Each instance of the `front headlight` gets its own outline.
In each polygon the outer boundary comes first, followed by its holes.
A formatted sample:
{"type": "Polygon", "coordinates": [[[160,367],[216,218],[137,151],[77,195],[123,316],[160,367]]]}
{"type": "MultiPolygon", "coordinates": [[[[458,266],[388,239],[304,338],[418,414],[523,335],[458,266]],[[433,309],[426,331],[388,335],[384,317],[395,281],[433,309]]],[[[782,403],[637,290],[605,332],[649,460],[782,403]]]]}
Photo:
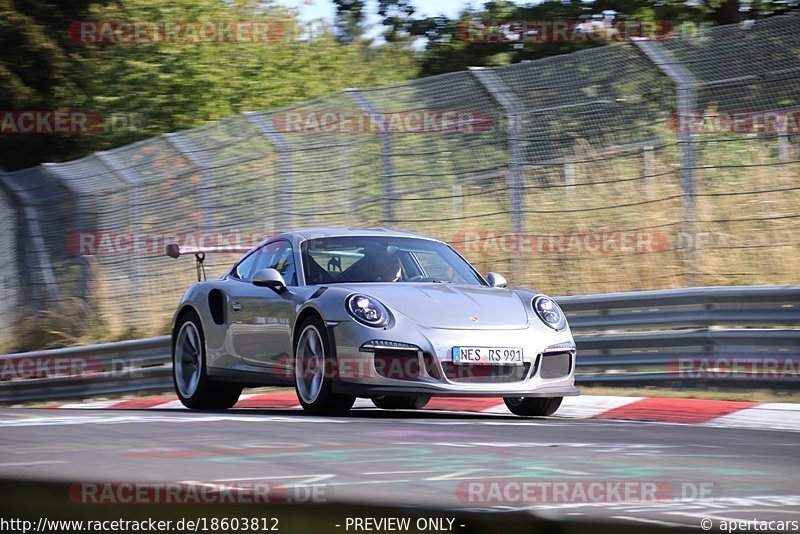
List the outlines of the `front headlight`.
{"type": "Polygon", "coordinates": [[[566,318],[563,312],[554,300],[545,296],[538,296],[533,299],[533,306],[534,310],[541,320],[548,326],[556,330],[560,330],[566,327],[566,318]]]}
{"type": "Polygon", "coordinates": [[[352,317],[363,324],[374,327],[382,327],[388,324],[390,316],[388,310],[379,302],[373,298],[362,295],[355,294],[347,298],[346,307],[352,317]]]}

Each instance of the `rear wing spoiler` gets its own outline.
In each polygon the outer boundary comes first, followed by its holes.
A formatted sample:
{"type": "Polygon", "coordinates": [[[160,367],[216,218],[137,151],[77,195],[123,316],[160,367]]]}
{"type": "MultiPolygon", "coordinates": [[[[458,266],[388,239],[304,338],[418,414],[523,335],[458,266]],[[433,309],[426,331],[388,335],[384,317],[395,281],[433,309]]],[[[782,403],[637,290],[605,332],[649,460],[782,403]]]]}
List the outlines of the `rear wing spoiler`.
{"type": "Polygon", "coordinates": [[[254,247],[238,246],[202,247],[187,247],[182,249],[178,244],[168,244],[166,247],[166,255],[172,258],[176,259],[183,255],[192,254],[195,256],[197,276],[197,281],[206,280],[206,275],[204,265],[205,255],[208,253],[237,253],[242,254],[250,251],[254,247]]]}
{"type": "Polygon", "coordinates": [[[186,247],[182,249],[178,244],[168,244],[166,247],[166,256],[177,259],[182,255],[193,254],[196,256],[199,254],[204,255],[207,253],[238,253],[242,254],[250,251],[254,246],[231,246],[209,247],[186,247]]]}

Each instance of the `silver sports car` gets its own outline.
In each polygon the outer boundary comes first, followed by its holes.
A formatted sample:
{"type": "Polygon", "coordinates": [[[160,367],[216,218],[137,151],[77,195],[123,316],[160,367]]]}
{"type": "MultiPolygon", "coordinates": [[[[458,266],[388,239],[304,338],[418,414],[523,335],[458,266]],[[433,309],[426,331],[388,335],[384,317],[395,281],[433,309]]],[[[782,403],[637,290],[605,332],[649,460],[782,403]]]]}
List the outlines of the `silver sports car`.
{"type": "MultiPolygon", "coordinates": [[[[397,231],[325,228],[290,232],[270,237],[250,250],[219,279],[195,283],[185,292],[174,317],[172,335],[174,384],[179,398],[188,408],[225,409],[236,404],[244,386],[294,386],[303,409],[313,414],[340,414],[349,410],[357,397],[369,397],[378,408],[410,409],[423,407],[432,396],[466,396],[503,397],[511,413],[528,416],[552,415],[558,408],[564,396],[579,394],[574,382],[576,348],[564,314],[552,299],[531,290],[507,289],[504,277],[490,272],[485,279],[448,244],[429,237],[397,231]]],[[[181,250],[176,244],[167,246],[167,255],[196,254],[199,281],[205,255],[214,249],[181,250]]]]}

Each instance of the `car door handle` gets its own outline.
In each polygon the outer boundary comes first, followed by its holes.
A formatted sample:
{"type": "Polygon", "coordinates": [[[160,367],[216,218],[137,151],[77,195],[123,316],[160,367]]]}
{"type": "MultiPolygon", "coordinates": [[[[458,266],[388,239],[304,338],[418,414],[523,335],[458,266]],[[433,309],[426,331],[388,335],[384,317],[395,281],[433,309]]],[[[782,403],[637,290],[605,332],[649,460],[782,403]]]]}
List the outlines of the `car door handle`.
{"type": "Polygon", "coordinates": [[[231,308],[233,312],[239,312],[242,308],[241,304],[237,301],[236,301],[231,304],[231,308]]]}

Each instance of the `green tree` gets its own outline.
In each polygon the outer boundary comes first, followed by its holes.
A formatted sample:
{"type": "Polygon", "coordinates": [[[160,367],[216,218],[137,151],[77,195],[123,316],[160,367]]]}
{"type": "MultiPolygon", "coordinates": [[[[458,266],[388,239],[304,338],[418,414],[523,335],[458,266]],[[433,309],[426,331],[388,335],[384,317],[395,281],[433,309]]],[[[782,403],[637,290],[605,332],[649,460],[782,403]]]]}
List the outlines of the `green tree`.
{"type": "MultiPolygon", "coordinates": [[[[83,11],[65,15],[45,29],[23,24],[27,47],[3,46],[0,74],[10,70],[9,65],[32,80],[20,84],[14,76],[5,76],[6,95],[13,99],[3,109],[37,109],[57,107],[91,110],[106,118],[141,114],[137,128],[62,139],[48,136],[23,154],[15,147],[34,142],[27,136],[5,137],[0,166],[18,168],[45,161],[58,161],[82,156],[93,151],[111,148],[166,132],[189,128],[228,117],[243,111],[265,109],[300,102],[347,87],[374,86],[414,78],[419,70],[411,47],[395,44],[376,46],[359,38],[343,43],[332,26],[310,29],[300,24],[294,11],[273,4],[244,0],[223,3],[216,0],[176,0],[166,3],[156,0],[126,0],[113,4],[93,4],[83,11]],[[78,20],[133,22],[178,21],[247,21],[268,22],[272,37],[265,42],[231,42],[192,44],[188,38],[179,43],[163,42],[123,43],[71,41],[66,34],[71,22],[78,20]],[[36,86],[38,70],[46,82],[36,86]]],[[[22,9],[14,12],[19,19],[22,9]]]]}
{"type": "MultiPolygon", "coordinates": [[[[87,19],[92,4],[103,3],[90,0],[75,0],[58,4],[35,0],[0,0],[0,112],[23,111],[42,111],[58,109],[85,109],[88,100],[87,87],[91,82],[90,56],[85,49],[69,39],[67,29],[72,21],[87,19]]],[[[68,159],[82,155],[84,140],[74,137],[45,135],[0,134],[0,167],[12,169],[28,166],[41,161],[42,154],[46,154],[48,159],[68,159]]]]}
{"type": "Polygon", "coordinates": [[[684,23],[712,25],[735,23],[745,19],[761,18],[778,14],[797,8],[800,3],[796,0],[703,0],[696,2],[681,0],[551,0],[523,5],[502,0],[485,2],[481,8],[464,10],[455,20],[442,16],[416,18],[412,0],[376,0],[383,24],[387,26],[384,35],[388,41],[406,40],[424,36],[428,40],[422,59],[421,72],[423,76],[461,70],[471,66],[493,66],[567,53],[589,47],[602,46],[608,43],[589,40],[585,42],[505,42],[497,40],[486,42],[465,38],[465,30],[471,22],[482,21],[568,20],[587,19],[600,16],[610,16],[615,18],[656,21],[668,21],[662,28],[674,27],[684,23]]]}
{"type": "Polygon", "coordinates": [[[348,43],[362,36],[364,32],[364,27],[363,29],[365,4],[364,0],[332,0],[336,6],[336,19],[335,24],[338,39],[342,42],[348,43]]]}

